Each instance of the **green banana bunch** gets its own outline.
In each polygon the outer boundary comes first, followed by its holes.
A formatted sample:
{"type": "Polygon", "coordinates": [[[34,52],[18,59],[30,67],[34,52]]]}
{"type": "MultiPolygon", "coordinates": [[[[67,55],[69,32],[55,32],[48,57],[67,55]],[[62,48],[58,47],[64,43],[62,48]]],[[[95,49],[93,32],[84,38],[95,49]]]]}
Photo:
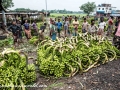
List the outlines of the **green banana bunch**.
{"type": "Polygon", "coordinates": [[[71,77],[75,75],[80,72],[81,73],[87,72],[88,71],[92,68],[97,66],[101,64],[104,64],[110,61],[117,59],[120,55],[120,54],[119,50],[115,48],[112,44],[112,43],[109,42],[106,37],[103,37],[101,40],[100,38],[96,36],[92,36],[87,34],[83,34],[79,33],[78,36],[74,37],[61,39],[57,39],[56,41],[46,40],[40,43],[38,47],[38,65],[41,72],[43,74],[47,76],[53,76],[58,77],[67,76],[71,77]]]}
{"type": "Polygon", "coordinates": [[[30,44],[35,44],[36,42],[37,40],[38,42],[38,37],[37,36],[33,36],[29,41],[30,44]]]}
{"type": "MultiPolygon", "coordinates": [[[[0,54],[0,74],[1,72],[0,77],[0,85],[3,86],[10,86],[12,83],[13,87],[15,85],[21,85],[21,83],[26,85],[31,83],[35,81],[36,79],[35,65],[33,64],[28,65],[27,60],[27,56],[23,53],[19,52],[21,51],[17,51],[10,49],[6,49],[1,53],[0,54]]],[[[18,90],[18,88],[13,88],[14,87],[10,88],[7,88],[7,90],[9,90],[13,89],[18,90]]],[[[6,90],[6,88],[4,89],[6,90]]]]}

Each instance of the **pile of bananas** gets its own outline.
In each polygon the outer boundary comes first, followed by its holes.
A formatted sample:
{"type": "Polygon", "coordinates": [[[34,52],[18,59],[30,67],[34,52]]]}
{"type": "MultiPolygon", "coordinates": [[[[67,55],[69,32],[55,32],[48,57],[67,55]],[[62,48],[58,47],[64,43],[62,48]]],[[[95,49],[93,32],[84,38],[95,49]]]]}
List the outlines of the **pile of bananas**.
{"type": "Polygon", "coordinates": [[[0,40],[0,47],[3,47],[8,45],[12,45],[13,43],[13,42],[12,38],[8,38],[4,40],[0,40]]]}
{"type": "Polygon", "coordinates": [[[58,41],[45,40],[40,43],[38,47],[38,59],[37,63],[42,74],[47,76],[62,77],[68,76],[71,77],[77,74],[78,73],[82,73],[86,72],[92,68],[97,66],[101,64],[104,64],[110,61],[117,59],[120,54],[119,50],[114,47],[111,42],[108,41],[107,38],[103,37],[102,39],[97,36],[93,36],[86,34],[80,34],[76,37],[60,39],[56,40],[58,41]]]}
{"type": "MultiPolygon", "coordinates": [[[[36,75],[35,68],[34,64],[29,64],[28,66],[27,62],[27,58],[26,54],[22,53],[18,51],[15,51],[11,49],[6,49],[1,53],[0,54],[0,86],[3,86],[5,90],[6,90],[7,89],[4,87],[11,86],[11,85],[13,86],[16,85],[14,86],[18,86],[22,84],[23,86],[23,84],[26,85],[32,83],[36,80],[36,75]]],[[[10,88],[6,88],[8,89],[7,90],[11,90],[12,87],[10,88]]],[[[18,90],[18,87],[14,88],[17,90],[18,90]]],[[[21,88],[20,90],[22,90],[21,88]]]]}
{"type": "Polygon", "coordinates": [[[37,36],[33,36],[29,41],[30,44],[34,44],[38,41],[38,37],[37,36]]]}

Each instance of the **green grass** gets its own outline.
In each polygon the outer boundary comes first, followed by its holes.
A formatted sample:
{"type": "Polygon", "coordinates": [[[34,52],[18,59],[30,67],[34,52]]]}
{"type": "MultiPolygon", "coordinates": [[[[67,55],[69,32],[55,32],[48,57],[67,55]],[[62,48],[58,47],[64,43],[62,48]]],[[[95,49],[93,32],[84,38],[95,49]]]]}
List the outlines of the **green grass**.
{"type": "Polygon", "coordinates": [[[78,15],[82,16],[86,16],[86,14],[64,14],[56,13],[52,13],[49,15],[56,17],[65,15],[64,16],[70,15],[69,16],[71,15],[80,16],[78,15]]]}

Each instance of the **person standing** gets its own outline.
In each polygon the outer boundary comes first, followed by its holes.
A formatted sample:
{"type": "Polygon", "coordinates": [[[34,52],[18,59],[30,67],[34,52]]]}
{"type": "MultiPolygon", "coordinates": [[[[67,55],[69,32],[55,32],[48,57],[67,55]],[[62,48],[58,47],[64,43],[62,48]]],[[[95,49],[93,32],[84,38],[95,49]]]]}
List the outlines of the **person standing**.
{"type": "Polygon", "coordinates": [[[113,23],[114,17],[112,15],[108,21],[108,27],[107,36],[111,36],[112,34],[113,29],[113,25],[114,21],[113,23]]]}
{"type": "Polygon", "coordinates": [[[76,16],[74,22],[73,20],[73,25],[74,31],[73,36],[77,36],[78,32],[79,20],[78,22],[77,18],[76,16]]]}
{"type": "Polygon", "coordinates": [[[117,31],[115,35],[118,37],[120,37],[120,23],[117,30],[117,31]]]}
{"type": "Polygon", "coordinates": [[[40,27],[39,36],[39,40],[44,40],[44,32],[46,28],[46,25],[48,24],[44,23],[45,24],[40,27]]]}
{"type": "Polygon", "coordinates": [[[63,14],[62,19],[63,23],[65,20],[65,16],[63,14]]]}
{"type": "Polygon", "coordinates": [[[67,37],[68,35],[69,23],[68,18],[66,16],[64,23],[64,36],[67,37]]]}
{"type": "Polygon", "coordinates": [[[58,19],[58,23],[56,23],[57,26],[58,36],[60,39],[60,34],[62,26],[62,22],[61,24],[60,19],[58,19]]]}
{"type": "Polygon", "coordinates": [[[88,25],[88,23],[85,17],[84,20],[84,21],[82,25],[82,33],[86,33],[87,31],[88,25]]]}
{"type": "Polygon", "coordinates": [[[51,30],[50,30],[52,26],[52,21],[53,21],[51,17],[50,20],[48,24],[49,30],[49,35],[51,38],[51,30]]]}
{"type": "Polygon", "coordinates": [[[19,28],[19,36],[20,42],[23,42],[22,37],[23,37],[22,33],[23,31],[21,23],[20,19],[19,21],[18,19],[17,24],[19,28]]]}
{"type": "Polygon", "coordinates": [[[8,27],[8,31],[12,32],[12,34],[14,42],[14,46],[16,47],[18,43],[19,46],[18,42],[19,34],[20,29],[18,25],[17,27],[17,24],[15,20],[12,22],[12,25],[8,27]]]}
{"type": "Polygon", "coordinates": [[[91,25],[89,25],[89,27],[88,32],[92,35],[96,35],[98,28],[95,24],[95,20],[92,19],[91,21],[91,25]]]}
{"type": "MultiPolygon", "coordinates": [[[[117,38],[116,33],[118,30],[119,25],[120,21],[120,17],[116,17],[115,27],[115,31],[113,33],[114,37],[113,38],[113,42],[115,42],[117,38]]],[[[117,34],[118,34],[118,33],[117,32],[117,34]]]]}
{"type": "Polygon", "coordinates": [[[99,36],[101,36],[101,39],[104,34],[104,31],[106,27],[106,23],[104,22],[104,18],[101,18],[100,22],[98,26],[99,26],[98,33],[99,36]]]}
{"type": "Polygon", "coordinates": [[[33,29],[38,35],[38,29],[36,21],[35,20],[32,24],[33,29]]]}
{"type": "Polygon", "coordinates": [[[118,29],[119,24],[120,20],[120,17],[117,17],[116,19],[115,26],[115,30],[113,34],[114,35],[115,35],[118,29]]]}
{"type": "Polygon", "coordinates": [[[48,22],[49,29],[50,29],[50,25],[51,25],[52,18],[50,18],[50,20],[48,22]]]}
{"type": "Polygon", "coordinates": [[[72,22],[72,16],[69,16],[69,21],[71,25],[72,22]]]}
{"type": "Polygon", "coordinates": [[[23,26],[24,26],[25,36],[26,34],[27,39],[30,39],[32,37],[31,34],[30,25],[26,19],[25,22],[23,26]]]}
{"type": "Polygon", "coordinates": [[[52,20],[51,25],[50,31],[51,33],[50,34],[51,38],[53,41],[57,39],[56,38],[57,34],[56,36],[57,32],[54,20],[52,20]]]}
{"type": "Polygon", "coordinates": [[[56,19],[55,17],[54,22],[57,29],[57,18],[56,19]]]}

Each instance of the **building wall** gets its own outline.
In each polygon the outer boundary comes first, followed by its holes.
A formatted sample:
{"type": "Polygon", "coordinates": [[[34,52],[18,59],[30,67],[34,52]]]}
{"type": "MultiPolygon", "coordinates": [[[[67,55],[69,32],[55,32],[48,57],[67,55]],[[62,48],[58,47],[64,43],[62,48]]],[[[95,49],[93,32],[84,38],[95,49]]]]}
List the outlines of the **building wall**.
{"type": "Polygon", "coordinates": [[[112,12],[112,8],[110,7],[97,7],[97,12],[100,12],[105,14],[110,13],[112,12]]]}
{"type": "Polygon", "coordinates": [[[110,4],[100,4],[102,5],[98,5],[96,9],[96,15],[99,16],[110,16],[110,15],[115,13],[116,11],[116,7],[112,7],[112,5],[110,4]]]}

